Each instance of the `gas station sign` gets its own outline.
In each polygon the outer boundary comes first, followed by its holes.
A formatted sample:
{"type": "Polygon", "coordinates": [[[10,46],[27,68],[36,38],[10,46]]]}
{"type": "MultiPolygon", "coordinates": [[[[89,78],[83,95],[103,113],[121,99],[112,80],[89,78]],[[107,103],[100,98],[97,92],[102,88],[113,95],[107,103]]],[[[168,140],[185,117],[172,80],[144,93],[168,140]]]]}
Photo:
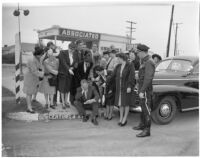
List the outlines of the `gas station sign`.
{"type": "Polygon", "coordinates": [[[100,38],[100,34],[96,33],[81,31],[69,29],[60,29],[59,31],[59,35],[68,37],[77,38],[90,40],[94,41],[92,40],[99,40],[100,38]]]}

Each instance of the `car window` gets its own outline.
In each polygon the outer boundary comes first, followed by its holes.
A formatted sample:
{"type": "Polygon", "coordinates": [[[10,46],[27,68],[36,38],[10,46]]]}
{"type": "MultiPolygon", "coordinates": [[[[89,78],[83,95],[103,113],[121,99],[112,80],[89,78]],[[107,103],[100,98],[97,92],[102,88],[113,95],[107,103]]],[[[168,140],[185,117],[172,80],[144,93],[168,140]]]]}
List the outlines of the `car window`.
{"type": "Polygon", "coordinates": [[[161,62],[161,64],[160,62],[156,68],[156,71],[165,70],[167,69],[172,60],[165,60],[161,62]]]}
{"type": "Polygon", "coordinates": [[[165,60],[160,63],[156,68],[156,71],[167,70],[177,71],[181,71],[185,72],[189,71],[193,68],[191,62],[187,60],[175,59],[171,60],[165,60]]]}
{"type": "Polygon", "coordinates": [[[172,61],[169,67],[167,68],[170,70],[177,71],[181,71],[185,72],[189,71],[193,68],[191,62],[186,60],[179,60],[175,59],[177,60],[172,60],[172,61]]]}

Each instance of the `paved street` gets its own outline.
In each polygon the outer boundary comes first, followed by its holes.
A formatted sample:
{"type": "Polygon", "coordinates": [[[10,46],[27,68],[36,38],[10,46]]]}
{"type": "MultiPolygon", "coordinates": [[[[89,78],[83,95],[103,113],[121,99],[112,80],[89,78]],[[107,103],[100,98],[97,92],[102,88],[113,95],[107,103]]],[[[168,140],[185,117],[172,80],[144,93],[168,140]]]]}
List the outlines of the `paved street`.
{"type": "Polygon", "coordinates": [[[131,129],[133,125],[137,125],[139,118],[139,114],[132,113],[129,115],[128,124],[124,127],[119,127],[117,124],[118,118],[117,114],[113,120],[109,122],[102,119],[99,120],[100,125],[96,127],[90,122],[83,123],[79,120],[56,120],[48,122],[35,122],[29,123],[11,120],[5,122],[2,129],[3,139],[3,143],[7,148],[7,155],[10,156],[197,156],[199,153],[199,148],[198,143],[199,139],[198,126],[198,111],[191,112],[179,114],[172,124],[161,126],[153,124],[152,129],[152,136],[145,138],[136,138],[135,136],[138,132],[131,129]]]}

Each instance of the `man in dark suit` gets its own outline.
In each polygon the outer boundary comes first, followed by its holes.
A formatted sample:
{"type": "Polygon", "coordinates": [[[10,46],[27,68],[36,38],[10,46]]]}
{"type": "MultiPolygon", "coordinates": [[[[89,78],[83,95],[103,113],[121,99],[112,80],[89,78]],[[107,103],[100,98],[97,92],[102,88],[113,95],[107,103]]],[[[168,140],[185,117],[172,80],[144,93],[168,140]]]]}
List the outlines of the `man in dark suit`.
{"type": "Polygon", "coordinates": [[[76,107],[79,113],[83,118],[83,120],[81,121],[85,122],[89,119],[86,115],[85,109],[92,108],[92,118],[91,120],[94,125],[98,125],[97,119],[98,113],[98,104],[99,96],[96,90],[93,86],[88,85],[88,81],[84,79],[82,80],[81,81],[81,87],[78,88],[77,91],[75,98],[74,106],[76,107]]]}
{"type": "Polygon", "coordinates": [[[88,80],[89,76],[91,72],[92,66],[93,66],[91,54],[90,50],[85,50],[83,56],[84,54],[84,61],[83,61],[79,63],[76,71],[77,73],[77,79],[76,77],[77,83],[78,83],[76,88],[80,87],[80,81],[84,79],[88,80]]]}
{"type": "Polygon", "coordinates": [[[83,56],[84,50],[83,52],[84,48],[84,41],[83,40],[79,40],[79,39],[74,42],[76,44],[76,48],[74,53],[78,55],[78,61],[79,63],[83,61],[83,56]]]}

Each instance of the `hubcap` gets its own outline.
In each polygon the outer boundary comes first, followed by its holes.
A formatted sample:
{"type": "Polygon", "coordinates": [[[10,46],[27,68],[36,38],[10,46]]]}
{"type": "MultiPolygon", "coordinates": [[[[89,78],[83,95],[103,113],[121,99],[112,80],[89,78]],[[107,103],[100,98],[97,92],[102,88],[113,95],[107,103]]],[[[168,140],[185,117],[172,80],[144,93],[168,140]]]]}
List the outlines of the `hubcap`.
{"type": "Polygon", "coordinates": [[[171,106],[169,104],[165,103],[166,104],[162,104],[160,109],[160,113],[162,117],[169,117],[169,116],[171,112],[171,106]]]}

